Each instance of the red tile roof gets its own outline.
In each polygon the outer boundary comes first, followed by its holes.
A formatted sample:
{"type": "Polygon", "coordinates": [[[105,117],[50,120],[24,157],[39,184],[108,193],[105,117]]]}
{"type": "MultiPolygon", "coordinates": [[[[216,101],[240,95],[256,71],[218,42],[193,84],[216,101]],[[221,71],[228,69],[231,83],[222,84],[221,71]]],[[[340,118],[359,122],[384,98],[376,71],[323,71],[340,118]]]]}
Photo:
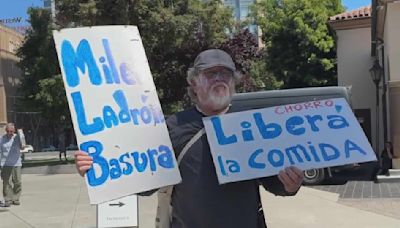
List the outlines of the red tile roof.
{"type": "Polygon", "coordinates": [[[355,10],[350,11],[340,14],[330,17],[330,21],[334,21],[349,20],[363,18],[370,18],[371,16],[371,6],[366,6],[355,10]]]}

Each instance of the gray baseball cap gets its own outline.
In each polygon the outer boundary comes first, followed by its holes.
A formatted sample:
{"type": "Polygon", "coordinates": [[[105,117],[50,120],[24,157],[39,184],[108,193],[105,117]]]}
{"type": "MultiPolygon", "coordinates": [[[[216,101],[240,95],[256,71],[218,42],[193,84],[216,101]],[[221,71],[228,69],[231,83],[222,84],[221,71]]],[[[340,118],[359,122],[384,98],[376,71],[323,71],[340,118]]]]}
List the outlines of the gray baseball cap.
{"type": "Polygon", "coordinates": [[[234,63],[230,55],[224,51],[223,51],[219,49],[210,49],[202,52],[197,56],[194,62],[194,66],[193,67],[198,70],[204,70],[213,67],[220,66],[225,67],[233,71],[237,71],[234,63]]]}

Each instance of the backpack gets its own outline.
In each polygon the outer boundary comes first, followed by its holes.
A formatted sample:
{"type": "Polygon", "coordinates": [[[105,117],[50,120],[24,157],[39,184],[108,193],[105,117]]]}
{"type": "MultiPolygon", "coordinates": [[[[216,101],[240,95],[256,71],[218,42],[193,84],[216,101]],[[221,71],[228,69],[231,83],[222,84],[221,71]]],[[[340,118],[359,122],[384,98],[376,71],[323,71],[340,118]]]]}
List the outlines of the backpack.
{"type": "MultiPolygon", "coordinates": [[[[174,186],[173,185],[160,188],[157,192],[158,200],[158,204],[156,218],[155,222],[156,228],[169,228],[171,227],[172,215],[172,211],[173,209],[171,203],[171,198],[174,186]]],[[[181,162],[184,156],[190,147],[205,133],[205,129],[203,128],[197,132],[188,142],[184,147],[179,155],[177,159],[178,167],[181,162]]]]}

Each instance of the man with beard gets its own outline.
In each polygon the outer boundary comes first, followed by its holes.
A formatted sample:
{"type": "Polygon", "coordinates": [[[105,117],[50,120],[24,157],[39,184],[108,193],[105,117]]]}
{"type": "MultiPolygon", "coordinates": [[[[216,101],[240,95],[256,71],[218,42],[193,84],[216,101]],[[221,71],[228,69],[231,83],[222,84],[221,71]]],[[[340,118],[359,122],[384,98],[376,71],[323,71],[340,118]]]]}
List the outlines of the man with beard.
{"type": "MultiPolygon", "coordinates": [[[[301,185],[303,178],[303,172],[295,167],[288,167],[281,171],[278,176],[238,182],[219,185],[208,142],[205,133],[193,142],[180,162],[179,167],[183,182],[174,186],[171,199],[172,213],[171,228],[256,228],[265,226],[259,212],[260,207],[259,184],[263,185],[265,189],[277,195],[287,196],[296,194],[301,185]]],[[[204,128],[202,118],[206,116],[219,115],[229,112],[231,99],[235,91],[235,85],[240,78],[232,58],[224,51],[217,49],[210,49],[199,54],[195,60],[193,68],[189,69],[187,77],[188,86],[188,92],[195,106],[171,116],[167,121],[170,136],[174,150],[178,159],[181,152],[196,134],[204,128]]],[[[83,176],[92,164],[92,159],[84,152],[79,152],[75,154],[78,172],[83,176]]]]}

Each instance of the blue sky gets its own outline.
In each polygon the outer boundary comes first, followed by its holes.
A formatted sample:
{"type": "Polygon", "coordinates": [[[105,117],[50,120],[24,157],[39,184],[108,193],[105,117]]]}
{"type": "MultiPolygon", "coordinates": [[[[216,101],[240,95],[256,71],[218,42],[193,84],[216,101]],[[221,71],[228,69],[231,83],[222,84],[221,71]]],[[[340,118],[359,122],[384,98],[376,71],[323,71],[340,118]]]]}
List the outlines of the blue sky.
{"type": "Polygon", "coordinates": [[[365,6],[371,5],[371,0],[342,0],[342,4],[348,9],[346,10],[351,10],[359,8],[365,6]]]}
{"type": "Polygon", "coordinates": [[[10,24],[10,26],[21,26],[29,24],[25,21],[29,18],[28,17],[26,12],[29,7],[38,7],[38,6],[42,7],[43,5],[43,0],[0,0],[0,19],[5,19],[18,18],[20,17],[24,20],[17,24],[19,25],[14,24],[10,24]]]}
{"type": "MultiPolygon", "coordinates": [[[[17,18],[21,17],[24,20],[17,24],[13,26],[20,26],[27,25],[26,21],[28,18],[26,11],[28,8],[34,6],[39,7],[43,6],[43,0],[0,0],[0,19],[4,19],[17,18]]],[[[369,5],[371,4],[371,0],[342,0],[343,5],[349,10],[356,9],[363,6],[369,5]]]]}

